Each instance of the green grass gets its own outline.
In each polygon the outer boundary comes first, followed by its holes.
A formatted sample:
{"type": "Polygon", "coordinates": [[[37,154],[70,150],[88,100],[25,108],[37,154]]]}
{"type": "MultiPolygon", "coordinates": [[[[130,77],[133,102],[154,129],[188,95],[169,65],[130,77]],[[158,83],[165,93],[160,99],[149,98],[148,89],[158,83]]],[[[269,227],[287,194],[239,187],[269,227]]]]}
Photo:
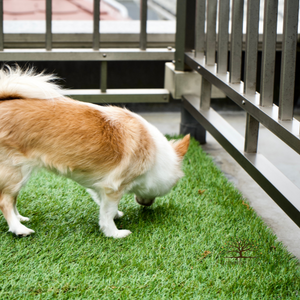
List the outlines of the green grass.
{"type": "Polygon", "coordinates": [[[117,227],[131,230],[132,234],[127,238],[119,240],[104,237],[99,231],[98,222],[98,207],[83,188],[71,181],[45,172],[35,174],[19,196],[19,211],[32,219],[26,225],[37,233],[25,238],[19,238],[7,232],[8,228],[4,217],[0,218],[1,251],[0,266],[0,299],[240,299],[300,299],[300,281],[299,262],[288,253],[283,246],[257,216],[240,193],[233,187],[200,148],[193,140],[184,161],[184,170],[186,175],[167,196],[157,199],[153,206],[145,209],[134,202],[133,195],[124,196],[119,207],[125,214],[123,218],[116,221],[117,227]],[[230,252],[230,243],[236,239],[235,243],[248,240],[254,247],[242,255],[256,257],[239,259],[227,258],[238,254],[230,252]]]}

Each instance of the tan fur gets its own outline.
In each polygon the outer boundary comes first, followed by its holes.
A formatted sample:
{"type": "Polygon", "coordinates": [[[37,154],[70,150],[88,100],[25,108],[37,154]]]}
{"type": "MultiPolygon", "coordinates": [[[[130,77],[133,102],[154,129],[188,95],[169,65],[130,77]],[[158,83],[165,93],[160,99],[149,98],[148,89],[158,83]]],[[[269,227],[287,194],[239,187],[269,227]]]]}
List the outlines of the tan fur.
{"type": "Polygon", "coordinates": [[[100,228],[106,236],[121,238],[130,234],[130,230],[118,230],[113,220],[124,215],[118,209],[119,202],[123,194],[127,192],[135,194],[138,203],[142,205],[151,205],[157,197],[162,196],[169,192],[183,174],[180,167],[182,159],[188,148],[189,136],[180,141],[169,143],[165,137],[154,127],[139,116],[124,109],[109,106],[103,107],[77,101],[64,97],[60,88],[52,82],[56,77],[52,75],[37,74],[32,70],[23,71],[18,67],[12,68],[8,66],[0,71],[0,207],[8,223],[10,231],[16,234],[25,236],[34,232],[19,222],[29,219],[20,215],[16,206],[16,201],[19,191],[29,178],[34,169],[44,168],[74,180],[86,188],[100,208],[100,228]]]}
{"type": "MultiPolygon", "coordinates": [[[[136,126],[137,121],[123,110],[118,108],[117,118],[123,124],[119,127],[109,121],[108,117],[93,107],[83,105],[79,102],[70,99],[46,101],[27,99],[26,100],[0,101],[0,130],[1,142],[0,146],[3,153],[12,158],[17,156],[22,161],[23,156],[33,161],[37,161],[43,166],[50,169],[55,169],[66,175],[68,171],[85,172],[99,172],[104,173],[116,167],[121,161],[134,163],[136,159],[143,161],[145,156],[151,156],[150,150],[148,146],[150,137],[141,125],[139,136],[130,130],[130,126],[136,126]],[[125,152],[129,157],[124,159],[125,152]],[[147,147],[140,147],[141,144],[147,147]]],[[[139,169],[144,165],[139,163],[134,165],[139,169]]]]}
{"type": "Polygon", "coordinates": [[[173,146],[176,152],[180,158],[183,158],[187,151],[189,146],[190,140],[190,134],[188,134],[181,140],[179,140],[175,142],[173,142],[173,146]]]}

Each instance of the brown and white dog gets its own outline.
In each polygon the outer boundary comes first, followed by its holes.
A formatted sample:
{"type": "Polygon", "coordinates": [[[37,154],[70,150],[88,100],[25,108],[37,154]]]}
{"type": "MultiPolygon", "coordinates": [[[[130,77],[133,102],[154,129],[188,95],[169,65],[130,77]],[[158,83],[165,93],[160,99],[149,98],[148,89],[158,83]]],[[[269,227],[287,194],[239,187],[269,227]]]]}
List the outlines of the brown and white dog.
{"type": "Polygon", "coordinates": [[[156,197],[165,195],[183,175],[181,168],[181,161],[188,148],[190,139],[189,135],[178,141],[170,142],[154,127],[138,115],[121,108],[109,106],[99,106],[87,103],[79,102],[63,96],[61,89],[52,81],[56,78],[52,75],[37,74],[31,70],[22,71],[19,67],[12,68],[4,67],[0,73],[0,207],[9,226],[9,231],[21,236],[26,236],[34,232],[19,222],[30,220],[20,215],[16,206],[17,197],[20,190],[28,180],[32,171],[41,168],[45,168],[58,174],[72,179],[85,187],[95,201],[100,207],[100,228],[107,237],[123,238],[132,233],[128,230],[118,230],[113,219],[120,217],[124,214],[118,210],[119,201],[124,193],[135,193],[138,204],[145,205],[151,205],[156,197]]]}

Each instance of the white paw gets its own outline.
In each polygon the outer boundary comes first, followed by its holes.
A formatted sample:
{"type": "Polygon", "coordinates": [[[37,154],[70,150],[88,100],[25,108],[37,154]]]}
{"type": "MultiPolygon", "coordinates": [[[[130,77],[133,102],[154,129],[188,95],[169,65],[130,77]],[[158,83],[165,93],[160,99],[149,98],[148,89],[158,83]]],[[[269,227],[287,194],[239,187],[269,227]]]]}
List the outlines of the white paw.
{"type": "Polygon", "coordinates": [[[115,238],[124,238],[131,234],[132,232],[129,230],[123,229],[125,230],[117,230],[112,237],[115,238]]]}
{"type": "Polygon", "coordinates": [[[121,218],[124,214],[123,212],[119,211],[118,211],[114,218],[115,219],[121,218]]]}
{"type": "Polygon", "coordinates": [[[25,222],[31,220],[27,217],[25,217],[23,216],[19,215],[17,216],[20,222],[23,222],[21,221],[25,222]]]}
{"type": "Polygon", "coordinates": [[[124,238],[130,234],[131,234],[131,231],[129,230],[116,230],[112,232],[107,232],[103,231],[104,235],[107,237],[120,238],[124,238]]]}
{"type": "Polygon", "coordinates": [[[34,233],[34,231],[21,224],[20,224],[16,227],[9,228],[9,232],[11,232],[17,235],[18,236],[27,236],[31,234],[32,233],[34,233]]]}

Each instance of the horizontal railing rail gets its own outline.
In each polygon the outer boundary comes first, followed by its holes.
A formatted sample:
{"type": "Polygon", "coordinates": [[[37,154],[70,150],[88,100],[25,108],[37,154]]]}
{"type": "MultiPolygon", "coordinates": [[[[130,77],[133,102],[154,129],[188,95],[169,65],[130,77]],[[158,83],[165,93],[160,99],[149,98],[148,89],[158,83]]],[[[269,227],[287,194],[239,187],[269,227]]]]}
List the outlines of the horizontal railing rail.
{"type": "MultiPolygon", "coordinates": [[[[100,19],[100,0],[93,0],[93,33],[83,35],[93,38],[90,42],[91,48],[85,45],[81,48],[53,48],[52,0],[46,0],[45,5],[45,24],[46,31],[44,35],[44,48],[5,48],[5,37],[3,29],[3,0],[0,0],[0,60],[3,62],[12,62],[16,61],[20,62],[49,61],[96,61],[101,62],[99,89],[93,90],[68,90],[65,93],[79,100],[97,103],[115,103],[138,102],[168,102],[169,98],[169,92],[165,89],[161,88],[153,89],[107,89],[107,83],[108,61],[173,61],[175,51],[172,47],[154,48],[147,48],[147,0],[140,0],[140,20],[139,47],[133,48],[101,48],[100,29],[101,24],[100,19]]],[[[36,42],[40,45],[40,33],[36,42]]],[[[68,34],[69,37],[73,34],[68,34]]]]}

